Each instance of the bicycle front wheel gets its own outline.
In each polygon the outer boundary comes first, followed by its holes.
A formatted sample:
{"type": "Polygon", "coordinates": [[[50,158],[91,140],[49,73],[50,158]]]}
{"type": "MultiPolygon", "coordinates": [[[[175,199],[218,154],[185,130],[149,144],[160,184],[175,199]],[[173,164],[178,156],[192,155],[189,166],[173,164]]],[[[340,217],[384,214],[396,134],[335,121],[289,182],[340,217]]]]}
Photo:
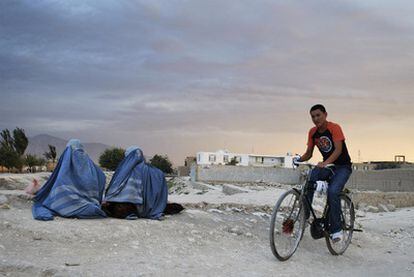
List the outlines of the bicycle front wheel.
{"type": "Polygon", "coordinates": [[[291,189],[280,196],[273,210],[270,223],[270,244],[272,252],[277,259],[281,261],[287,261],[295,252],[303,235],[305,220],[305,212],[303,207],[303,203],[300,199],[300,194],[296,189],[291,189]]]}
{"type": "Polygon", "coordinates": [[[325,237],[328,249],[332,255],[342,255],[346,250],[351,242],[353,233],[355,217],[355,213],[353,204],[350,198],[346,194],[342,193],[340,196],[341,208],[341,221],[343,234],[341,240],[338,242],[333,242],[328,234],[325,237]]]}

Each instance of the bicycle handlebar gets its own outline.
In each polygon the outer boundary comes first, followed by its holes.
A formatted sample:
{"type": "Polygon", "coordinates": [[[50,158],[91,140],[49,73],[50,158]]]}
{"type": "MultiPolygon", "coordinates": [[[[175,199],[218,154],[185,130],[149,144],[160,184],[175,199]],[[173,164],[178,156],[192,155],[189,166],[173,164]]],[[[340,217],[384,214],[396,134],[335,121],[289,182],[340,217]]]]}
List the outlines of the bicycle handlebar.
{"type": "MultiPolygon", "coordinates": [[[[303,165],[311,167],[315,167],[318,165],[316,164],[305,162],[296,162],[297,165],[303,165]]],[[[335,164],[328,164],[324,167],[327,168],[331,167],[336,165],[335,164]]]]}

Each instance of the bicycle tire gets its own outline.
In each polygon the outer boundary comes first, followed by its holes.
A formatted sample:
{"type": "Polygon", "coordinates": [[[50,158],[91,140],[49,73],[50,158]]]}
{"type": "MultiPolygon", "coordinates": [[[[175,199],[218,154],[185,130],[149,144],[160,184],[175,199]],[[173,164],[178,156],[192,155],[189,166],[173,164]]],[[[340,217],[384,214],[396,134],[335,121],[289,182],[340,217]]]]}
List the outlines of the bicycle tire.
{"type": "Polygon", "coordinates": [[[340,200],[342,204],[342,200],[346,203],[349,208],[349,217],[349,222],[345,222],[347,221],[344,218],[344,212],[341,204],[341,218],[342,228],[345,234],[347,232],[347,236],[346,241],[345,241],[334,243],[331,239],[328,233],[326,233],[325,238],[328,249],[331,254],[336,256],[338,255],[342,255],[346,250],[351,242],[353,233],[355,219],[355,215],[354,206],[352,201],[349,196],[344,193],[340,193],[340,200]],[[342,243],[343,244],[342,248],[338,249],[336,249],[338,243],[342,243]]]}
{"type": "MultiPolygon", "coordinates": [[[[276,258],[280,261],[285,261],[289,259],[296,251],[303,236],[305,220],[305,213],[303,207],[304,203],[300,199],[300,194],[296,189],[292,189],[285,192],[281,195],[276,203],[272,213],[270,224],[269,236],[270,240],[270,244],[272,252],[276,258]],[[293,195],[296,199],[293,205],[294,210],[296,203],[295,205],[297,199],[299,207],[298,205],[299,210],[296,219],[295,217],[294,225],[296,220],[298,223],[299,233],[293,246],[291,250],[287,254],[283,254],[278,247],[275,242],[275,227],[284,227],[282,226],[276,226],[276,221],[278,214],[282,214],[280,209],[283,202],[289,195],[293,195]]],[[[280,236],[283,234],[277,234],[276,232],[276,236],[280,236]]],[[[291,228],[294,229],[294,226],[291,228]]]]}

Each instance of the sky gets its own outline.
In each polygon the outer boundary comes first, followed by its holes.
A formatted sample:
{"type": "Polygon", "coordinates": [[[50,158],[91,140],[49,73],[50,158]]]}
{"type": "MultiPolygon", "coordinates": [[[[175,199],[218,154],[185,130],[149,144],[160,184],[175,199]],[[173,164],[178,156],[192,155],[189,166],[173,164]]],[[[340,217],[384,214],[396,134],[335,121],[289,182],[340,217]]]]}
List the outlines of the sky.
{"type": "MultiPolygon", "coordinates": [[[[352,161],[393,160],[396,154],[406,155],[407,160],[414,161],[414,19],[414,3],[410,1],[231,1],[224,0],[159,1],[0,1],[0,129],[22,127],[29,136],[48,134],[64,138],[78,138],[86,142],[97,142],[124,147],[138,144],[146,155],[167,154],[176,165],[183,164],[184,158],[197,152],[224,149],[240,153],[272,154],[303,153],[306,147],[307,132],[313,126],[309,114],[310,107],[320,102],[326,106],[329,120],[342,125],[352,161]]],[[[322,157],[315,152],[315,159],[322,157]]]]}

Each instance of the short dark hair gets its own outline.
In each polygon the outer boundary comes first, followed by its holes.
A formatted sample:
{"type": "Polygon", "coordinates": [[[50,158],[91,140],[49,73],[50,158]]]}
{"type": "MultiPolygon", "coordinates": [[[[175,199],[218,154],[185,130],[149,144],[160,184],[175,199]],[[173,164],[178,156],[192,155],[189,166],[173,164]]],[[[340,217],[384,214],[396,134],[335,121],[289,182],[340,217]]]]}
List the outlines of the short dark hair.
{"type": "Polygon", "coordinates": [[[321,104],[317,104],[313,106],[312,107],[310,110],[310,112],[320,109],[318,110],[322,111],[324,113],[326,113],[326,111],[325,107],[321,104]]]}

